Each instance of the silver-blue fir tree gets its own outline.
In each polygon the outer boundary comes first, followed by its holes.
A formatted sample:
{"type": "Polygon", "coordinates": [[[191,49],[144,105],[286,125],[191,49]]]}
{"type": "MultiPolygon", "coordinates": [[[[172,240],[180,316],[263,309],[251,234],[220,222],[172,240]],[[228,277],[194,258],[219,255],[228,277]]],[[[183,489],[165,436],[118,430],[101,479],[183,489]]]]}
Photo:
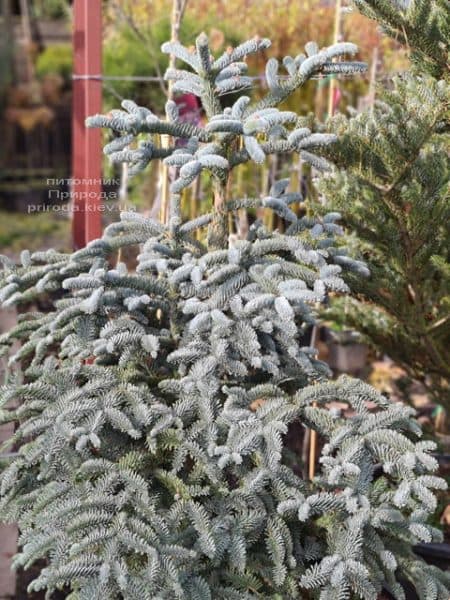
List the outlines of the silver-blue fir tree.
{"type": "Polygon", "coordinates": [[[440,533],[426,522],[437,505],[432,491],[446,486],[433,472],[437,468],[410,408],[392,403],[359,380],[330,381],[327,367],[301,339],[314,320],[314,305],[324,301],[329,291],[348,292],[340,271],[350,268],[365,277],[366,266],[351,259],[336,241],[341,232],[336,212],[316,219],[297,215],[294,205],[303,199],[283,180],[275,183],[266,198],[226,198],[227,181],[233,168],[245,162],[262,163],[268,155],[296,152],[319,169],[328,165],[313,152],[336,138],[300,127],[297,114],[275,108],[314,75],[360,72],[363,64],[335,60],[357,51],[353,44],[341,43],[319,51],[316,43],[306,45],[306,54],[283,59],[286,74],[280,77],[278,60],[270,59],[266,65],[267,93],[258,103],[243,94],[230,108],[222,108],[222,95],[248,88],[245,56],[269,47],[268,39],[253,39],[213,59],[205,35],[199,35],[194,52],[171,42],[162,48],[187,64],[189,69],[167,71],[176,91],[194,93],[201,99],[208,121],[203,128],[180,121],[175,103],[168,101],[165,120],[126,100],[122,110],[89,119],[89,126],[109,127],[119,136],[104,149],[113,161],[128,162],[134,172],[159,158],[175,169],[168,225],[127,212],[98,239],[75,253],[23,252],[21,266],[4,259],[0,294],[4,306],[19,306],[49,296],[55,300],[50,311],[21,313],[18,324],[0,339],[11,366],[11,376],[1,391],[1,421],[18,423],[9,445],[18,451],[1,473],[1,518],[19,522],[21,548],[14,563],[26,568],[43,557],[47,562],[29,590],[71,588],[70,600],[220,600],[318,598],[325,600],[360,598],[375,600],[383,586],[399,600],[406,598],[396,578],[400,574],[414,582],[423,600],[448,600],[449,576],[415,557],[412,544],[440,538],[440,533]],[[284,436],[294,421],[316,430],[324,440],[320,470],[312,482],[297,476],[287,459],[284,436]],[[244,239],[228,241],[228,213],[258,207],[270,208],[285,221],[285,232],[268,230],[257,220],[244,239]],[[180,215],[180,192],[201,174],[212,179],[212,212],[183,223],[180,215]],[[120,248],[140,245],[137,269],[131,270],[116,257],[120,248]],[[327,406],[335,400],[347,404],[354,416],[348,418],[327,406]],[[174,142],[167,148],[158,147],[156,138],[167,133],[174,142]],[[205,244],[195,233],[208,227],[205,244]]]}

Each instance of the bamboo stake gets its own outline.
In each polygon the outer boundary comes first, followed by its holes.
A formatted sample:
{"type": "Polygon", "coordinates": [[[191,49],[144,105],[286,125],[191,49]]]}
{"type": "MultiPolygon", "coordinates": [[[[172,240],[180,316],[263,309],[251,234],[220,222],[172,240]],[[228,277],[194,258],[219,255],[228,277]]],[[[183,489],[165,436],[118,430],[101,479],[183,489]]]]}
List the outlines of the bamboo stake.
{"type": "Polygon", "coordinates": [[[372,58],[372,62],[370,75],[369,90],[369,100],[370,112],[373,113],[374,106],[375,102],[376,92],[376,77],[377,71],[379,50],[378,45],[373,48],[372,58]]]}
{"type": "MultiPolygon", "coordinates": [[[[248,214],[246,208],[242,208],[238,210],[238,235],[240,239],[246,239],[248,233],[249,227],[248,214]]],[[[236,198],[243,198],[244,169],[244,165],[239,165],[237,173],[237,183],[236,198]]]]}
{"type": "MultiPolygon", "coordinates": [[[[170,172],[168,167],[162,162],[161,178],[162,178],[161,193],[160,222],[167,224],[169,219],[170,193],[170,172]]],[[[171,18],[171,42],[179,42],[179,37],[181,23],[187,4],[187,0],[173,0],[171,18]]],[[[161,136],[162,147],[166,148],[170,146],[172,140],[168,135],[161,136]]],[[[168,81],[168,99],[173,101],[173,81],[168,81]]],[[[176,66],[176,57],[172,53],[169,58],[169,68],[173,70],[176,66]]]]}
{"type": "MultiPolygon", "coordinates": [[[[317,433],[315,429],[310,429],[309,442],[310,440],[309,449],[309,479],[312,480],[315,475],[316,458],[317,450],[317,433]]],[[[316,345],[318,329],[318,325],[314,325],[312,331],[311,336],[310,347],[314,348],[316,345]]],[[[313,402],[312,406],[315,407],[317,406],[316,402],[313,402]]]]}
{"type": "MultiPolygon", "coordinates": [[[[238,216],[238,220],[237,231],[239,239],[245,239],[248,233],[249,227],[248,214],[246,208],[242,208],[237,211],[238,216]]],[[[237,167],[236,186],[236,198],[242,198],[244,194],[243,195],[244,173],[245,166],[246,165],[242,164],[237,167]]],[[[243,146],[243,140],[242,135],[239,139],[239,150],[242,150],[243,146]]]]}
{"type": "Polygon", "coordinates": [[[192,187],[190,186],[183,189],[181,193],[180,212],[183,221],[185,217],[189,218],[190,210],[190,204],[191,206],[190,200],[192,193],[192,187]]]}
{"type": "MultiPolygon", "coordinates": [[[[335,11],[334,31],[333,40],[333,44],[335,44],[339,41],[340,37],[341,18],[342,6],[342,0],[336,0],[335,11]]],[[[336,80],[333,76],[330,81],[328,103],[328,117],[333,116],[334,108],[334,98],[336,87],[336,80]]]]}
{"type": "MultiPolygon", "coordinates": [[[[161,162],[161,197],[160,216],[160,220],[163,224],[167,224],[169,215],[170,187],[169,174],[169,170],[167,165],[161,162]]],[[[170,145],[170,140],[168,135],[161,135],[161,148],[166,148],[170,145]]]]}
{"type": "MultiPolygon", "coordinates": [[[[269,175],[268,188],[273,185],[276,179],[278,168],[278,155],[274,154],[269,156],[269,162],[270,166],[269,175]]],[[[275,227],[275,216],[273,210],[266,210],[266,225],[269,230],[273,231],[275,227]]],[[[280,225],[279,230],[282,231],[281,227],[281,223],[277,223],[280,225]]],[[[276,219],[279,221],[281,219],[276,219]]]]}
{"type": "MultiPolygon", "coordinates": [[[[197,215],[198,208],[200,203],[201,181],[200,177],[197,177],[192,184],[192,190],[190,198],[190,219],[194,219],[197,215]]],[[[202,235],[200,229],[196,229],[195,234],[196,239],[200,240],[202,235]]]]}
{"type": "MultiPolygon", "coordinates": [[[[310,439],[309,462],[309,479],[313,481],[315,474],[316,455],[317,449],[317,432],[311,428],[310,433],[310,439]]],[[[313,403],[313,407],[315,407],[316,403],[313,403]]]]}
{"type": "Polygon", "coordinates": [[[118,194],[119,200],[119,210],[126,210],[128,201],[128,191],[129,171],[129,167],[128,163],[124,162],[121,166],[121,171],[120,186],[118,194]]]}
{"type": "MultiPolygon", "coordinates": [[[[121,166],[121,178],[119,192],[118,191],[119,199],[119,211],[126,210],[127,203],[128,199],[128,189],[129,171],[129,167],[128,163],[123,162],[121,166]]],[[[121,246],[118,251],[116,265],[122,261],[123,247],[121,246]]]]}
{"type": "MultiPolygon", "coordinates": [[[[225,191],[225,199],[226,201],[230,198],[232,194],[233,176],[233,172],[230,172],[227,181],[225,191]]],[[[234,233],[234,215],[232,211],[228,211],[228,240],[234,233]]]]}
{"type": "MultiPolygon", "coordinates": [[[[260,186],[262,198],[263,197],[267,196],[268,192],[268,183],[269,173],[267,165],[267,161],[264,161],[261,166],[260,175],[260,186]]],[[[266,224],[267,218],[267,210],[262,207],[258,207],[256,213],[257,218],[262,220],[264,224],[266,224]]]]}
{"type": "Polygon", "coordinates": [[[189,220],[195,219],[196,215],[196,200],[198,193],[197,191],[198,187],[198,177],[191,185],[190,187],[189,202],[188,208],[189,220]]]}

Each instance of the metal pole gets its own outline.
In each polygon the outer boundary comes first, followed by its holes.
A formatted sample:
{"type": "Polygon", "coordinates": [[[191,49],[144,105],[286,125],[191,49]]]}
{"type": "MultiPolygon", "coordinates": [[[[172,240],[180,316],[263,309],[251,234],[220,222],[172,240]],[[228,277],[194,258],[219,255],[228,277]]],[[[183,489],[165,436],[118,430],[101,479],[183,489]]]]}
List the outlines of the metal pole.
{"type": "Polygon", "coordinates": [[[73,12],[74,20],[73,40],[74,60],[73,98],[72,113],[72,220],[73,244],[75,249],[83,247],[88,242],[101,236],[102,230],[100,203],[100,194],[102,190],[101,177],[101,133],[99,129],[86,129],[85,120],[87,116],[101,112],[102,89],[101,79],[90,79],[85,77],[91,75],[101,75],[101,53],[102,33],[101,0],[74,0],[73,12]]]}

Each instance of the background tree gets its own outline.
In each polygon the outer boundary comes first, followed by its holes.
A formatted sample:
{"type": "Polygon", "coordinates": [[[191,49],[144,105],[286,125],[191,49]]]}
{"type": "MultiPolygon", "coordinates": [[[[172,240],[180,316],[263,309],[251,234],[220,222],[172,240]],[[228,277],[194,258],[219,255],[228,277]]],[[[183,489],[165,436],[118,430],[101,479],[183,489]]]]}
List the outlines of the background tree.
{"type": "Polygon", "coordinates": [[[340,136],[338,143],[325,152],[339,165],[332,175],[322,180],[321,189],[325,196],[327,210],[339,210],[349,231],[356,253],[364,257],[371,272],[371,278],[357,280],[350,275],[347,280],[358,296],[333,302],[330,314],[341,322],[364,333],[375,347],[403,366],[411,376],[422,381],[436,400],[450,408],[450,367],[449,356],[450,342],[449,215],[449,148],[450,66],[449,62],[450,12],[447,2],[439,0],[414,0],[397,5],[387,0],[369,0],[355,2],[362,12],[380,23],[387,33],[405,45],[410,53],[413,70],[394,78],[391,84],[380,89],[378,99],[372,108],[348,120],[339,115],[329,127],[340,136]]]}

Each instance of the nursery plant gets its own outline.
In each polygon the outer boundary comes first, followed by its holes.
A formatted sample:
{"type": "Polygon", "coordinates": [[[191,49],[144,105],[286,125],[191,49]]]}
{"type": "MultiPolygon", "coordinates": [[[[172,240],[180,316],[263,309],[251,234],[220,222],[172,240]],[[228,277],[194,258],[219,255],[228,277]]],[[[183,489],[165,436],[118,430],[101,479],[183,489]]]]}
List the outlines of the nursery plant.
{"type": "Polygon", "coordinates": [[[372,277],[364,279],[350,275],[346,279],[356,295],[332,303],[331,315],[340,322],[363,333],[373,345],[405,368],[410,376],[423,382],[433,399],[450,409],[450,326],[449,206],[450,142],[450,10],[448,2],[439,0],[413,0],[398,6],[389,0],[363,0],[356,4],[368,16],[377,20],[389,34],[409,49],[413,69],[399,75],[378,91],[378,98],[373,108],[347,119],[338,115],[330,129],[338,135],[339,141],[325,153],[337,166],[332,175],[323,179],[321,189],[325,196],[327,210],[339,210],[351,236],[355,236],[355,254],[365,259],[372,277]]]}
{"type": "Polygon", "coordinates": [[[108,115],[91,117],[88,125],[108,127],[118,136],[104,149],[113,161],[127,162],[134,173],[153,160],[161,159],[177,173],[172,185],[168,223],[157,222],[129,211],[100,238],[74,254],[23,251],[20,266],[4,258],[1,293],[4,306],[19,306],[47,294],[55,300],[48,313],[26,312],[1,341],[10,363],[10,375],[1,393],[1,421],[18,423],[9,445],[14,452],[1,477],[1,516],[20,523],[20,550],[14,562],[26,568],[43,557],[47,562],[29,591],[67,589],[71,600],[117,599],[218,600],[319,598],[325,600],[360,598],[375,600],[383,587],[399,600],[406,597],[396,577],[412,580],[422,600],[448,600],[450,577],[416,557],[411,547],[418,541],[440,540],[440,532],[426,522],[437,505],[432,490],[446,487],[434,474],[433,442],[423,441],[411,408],[393,403],[362,382],[345,378],[331,382],[327,368],[302,341],[303,332],[314,322],[314,305],[325,300],[329,291],[348,292],[341,269],[352,269],[362,277],[368,275],[365,265],[350,258],[336,239],[341,233],[336,212],[317,218],[297,216],[296,208],[302,197],[283,180],[275,183],[266,198],[227,198],[227,182],[234,167],[245,162],[261,163],[270,154],[296,152],[319,169],[328,165],[314,151],[336,139],[298,126],[298,115],[276,107],[313,76],[359,72],[365,67],[357,62],[335,62],[357,49],[346,42],[321,50],[310,42],[304,55],[284,58],[285,73],[280,76],[278,60],[270,59],[266,67],[267,93],[256,103],[244,94],[230,108],[222,109],[222,95],[250,87],[244,57],[269,47],[268,39],[252,39],[213,58],[205,35],[198,36],[194,50],[172,42],[162,48],[187,64],[188,68],[167,71],[176,91],[193,93],[200,97],[208,120],[203,128],[179,121],[175,102],[168,101],[164,120],[129,100],[108,115]],[[319,470],[313,481],[301,479],[287,461],[284,436],[294,421],[317,431],[324,441],[319,470]],[[199,176],[211,178],[214,191],[211,212],[184,223],[180,215],[180,193],[199,176]],[[285,221],[284,232],[267,230],[257,219],[244,240],[228,235],[229,213],[260,207],[271,209],[285,221]],[[142,247],[135,271],[120,261],[121,250],[131,244],[142,247]],[[349,419],[328,405],[336,400],[349,406],[353,415],[349,419]],[[160,134],[171,136],[168,148],[157,143],[160,134]]]}

